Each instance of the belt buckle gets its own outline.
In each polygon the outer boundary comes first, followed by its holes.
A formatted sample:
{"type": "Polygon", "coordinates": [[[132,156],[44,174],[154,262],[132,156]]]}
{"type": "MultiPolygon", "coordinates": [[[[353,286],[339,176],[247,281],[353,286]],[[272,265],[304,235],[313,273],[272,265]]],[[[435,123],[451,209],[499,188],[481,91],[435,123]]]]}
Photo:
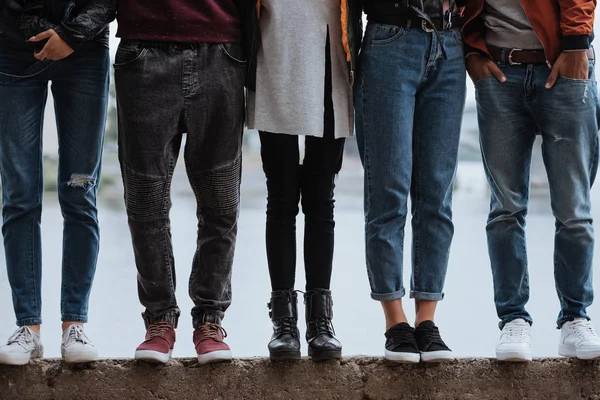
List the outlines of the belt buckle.
{"type": "Polygon", "coordinates": [[[421,26],[422,30],[428,33],[430,33],[434,32],[434,29],[428,27],[427,25],[427,21],[424,19],[422,19],[421,22],[421,26]]]}
{"type": "Polygon", "coordinates": [[[509,65],[513,65],[511,66],[518,65],[522,65],[522,63],[514,62],[513,63],[512,57],[514,52],[517,51],[522,51],[522,49],[518,49],[514,48],[516,49],[511,49],[509,53],[508,58],[509,65]]]}

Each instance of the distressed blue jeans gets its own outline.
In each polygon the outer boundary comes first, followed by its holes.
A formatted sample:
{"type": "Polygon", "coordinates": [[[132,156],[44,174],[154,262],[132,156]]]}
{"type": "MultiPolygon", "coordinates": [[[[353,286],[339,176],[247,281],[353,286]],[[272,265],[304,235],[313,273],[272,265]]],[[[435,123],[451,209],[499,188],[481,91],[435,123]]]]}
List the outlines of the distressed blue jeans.
{"type": "Polygon", "coordinates": [[[88,302],[94,276],[99,247],[99,231],[96,202],[107,108],[110,63],[108,50],[100,45],[75,51],[70,57],[57,62],[37,61],[29,51],[0,49],[0,173],[2,181],[3,223],[2,227],[8,276],[11,287],[15,314],[19,326],[41,323],[42,304],[41,289],[42,274],[41,233],[40,226],[44,185],[42,140],[43,118],[50,81],[54,100],[58,137],[58,196],[64,221],[63,228],[61,311],[63,321],[87,322],[88,302]]]}
{"type": "MultiPolygon", "coordinates": [[[[590,190],[598,168],[598,99],[595,79],[579,80],[560,77],[552,89],[544,88],[551,70],[545,65],[500,66],[508,80],[501,84],[492,75],[475,82],[481,148],[485,169],[491,191],[491,206],[486,229],[494,286],[495,302],[501,329],[507,322],[521,318],[531,323],[532,319],[525,307],[529,297],[529,283],[525,231],[529,194],[529,185],[532,150],[536,135],[542,136],[542,155],[548,178],[552,210],[555,218],[554,259],[555,284],[561,307],[557,322],[559,328],[567,321],[577,318],[587,318],[586,309],[593,302],[592,265],[594,242],[591,208],[590,190]]],[[[594,77],[592,61],[589,76],[594,77]]]]}
{"type": "Polygon", "coordinates": [[[403,280],[404,229],[407,217],[407,203],[410,195],[413,227],[411,297],[422,300],[441,301],[454,229],[451,207],[461,125],[466,93],[466,74],[461,34],[458,29],[441,31],[441,44],[435,34],[426,32],[420,26],[402,27],[370,23],[367,27],[359,61],[358,81],[355,87],[356,127],[358,145],[365,172],[365,221],[366,261],[373,299],[380,301],[397,300],[405,295],[403,280]],[[447,59],[443,58],[442,47],[446,50],[447,59]]]}

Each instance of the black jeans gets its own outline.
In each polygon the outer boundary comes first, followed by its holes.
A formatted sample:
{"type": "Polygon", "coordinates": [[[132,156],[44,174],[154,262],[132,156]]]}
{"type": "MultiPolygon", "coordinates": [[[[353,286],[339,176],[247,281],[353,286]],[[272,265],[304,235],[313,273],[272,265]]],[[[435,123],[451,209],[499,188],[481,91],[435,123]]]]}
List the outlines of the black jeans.
{"type": "Polygon", "coordinates": [[[260,132],[262,162],[267,181],[267,201],[266,246],[272,290],[286,290],[294,288],[296,268],[296,218],[299,212],[300,199],[305,217],[304,254],[306,281],[306,289],[330,289],[334,247],[334,181],[342,166],[345,138],[334,139],[334,119],[329,33],[326,42],[324,102],[324,137],[305,136],[305,156],[301,166],[300,161],[298,136],[292,135],[260,132]]]}
{"type": "Polygon", "coordinates": [[[175,272],[169,220],[171,179],[181,146],[183,132],[187,133],[184,152],[186,171],[197,201],[198,237],[189,284],[189,293],[195,305],[192,314],[195,328],[202,322],[220,322],[231,301],[231,274],[237,231],[241,169],[241,151],[244,114],[244,83],[246,68],[240,44],[179,44],[124,41],[119,46],[115,63],[115,74],[119,119],[119,156],[125,190],[125,202],[138,272],[138,289],[140,301],[146,309],[143,315],[146,325],[159,321],[166,321],[176,325],[180,313],[175,296],[175,272]]]}

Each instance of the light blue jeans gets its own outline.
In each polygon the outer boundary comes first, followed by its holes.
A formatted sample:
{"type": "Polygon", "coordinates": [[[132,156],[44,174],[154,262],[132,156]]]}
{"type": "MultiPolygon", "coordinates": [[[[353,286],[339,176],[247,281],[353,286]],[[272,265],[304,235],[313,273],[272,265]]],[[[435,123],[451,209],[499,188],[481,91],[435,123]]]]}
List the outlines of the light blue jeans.
{"type": "Polygon", "coordinates": [[[459,29],[441,31],[441,44],[435,34],[426,32],[420,26],[402,27],[370,23],[367,28],[359,60],[358,78],[355,88],[356,125],[358,145],[365,172],[365,230],[367,268],[373,299],[387,302],[405,296],[402,273],[404,232],[407,215],[407,203],[410,195],[413,227],[411,297],[423,300],[441,300],[454,228],[451,207],[461,124],[466,92],[466,73],[461,35],[459,29]],[[447,60],[442,56],[442,46],[446,50],[447,60]]]}
{"type": "MultiPolygon", "coordinates": [[[[532,319],[525,309],[529,296],[529,282],[525,234],[532,149],[537,134],[541,135],[543,159],[547,172],[553,213],[555,218],[554,269],[556,288],[561,306],[558,322],[559,328],[567,321],[577,318],[587,318],[586,309],[593,301],[592,270],[594,239],[591,210],[590,191],[598,166],[598,98],[595,80],[577,80],[560,77],[552,89],[544,88],[551,70],[545,65],[500,66],[508,80],[501,84],[492,75],[475,82],[480,133],[480,141],[484,164],[491,191],[491,202],[487,228],[488,245],[494,284],[496,306],[501,328],[508,322],[521,318],[531,323],[532,319]]],[[[590,76],[594,75],[591,61],[590,76]]]]}

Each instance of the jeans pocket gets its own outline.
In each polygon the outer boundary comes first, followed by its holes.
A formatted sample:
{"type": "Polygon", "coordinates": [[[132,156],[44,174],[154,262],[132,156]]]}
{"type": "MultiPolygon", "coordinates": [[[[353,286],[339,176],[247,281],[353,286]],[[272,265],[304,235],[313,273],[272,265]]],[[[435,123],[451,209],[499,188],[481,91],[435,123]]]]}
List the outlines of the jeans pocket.
{"type": "Polygon", "coordinates": [[[219,43],[218,47],[228,58],[236,64],[240,66],[244,66],[249,62],[245,58],[243,54],[243,50],[242,46],[238,43],[219,43]]]}
{"type": "Polygon", "coordinates": [[[402,36],[403,36],[406,30],[405,28],[393,25],[378,24],[373,25],[370,37],[370,43],[373,45],[377,45],[393,43],[402,36]]]}
{"type": "Polygon", "coordinates": [[[458,29],[453,29],[453,35],[457,43],[462,46],[464,45],[463,40],[463,38],[461,30],[457,28],[458,29]]]}
{"type": "Polygon", "coordinates": [[[133,66],[137,62],[143,59],[148,53],[148,49],[144,47],[138,45],[120,44],[117,50],[115,58],[114,69],[119,69],[128,67],[133,66]]]}
{"type": "Polygon", "coordinates": [[[492,78],[495,78],[493,74],[490,74],[488,75],[473,82],[473,83],[475,86],[479,85],[488,81],[492,78]]]}

